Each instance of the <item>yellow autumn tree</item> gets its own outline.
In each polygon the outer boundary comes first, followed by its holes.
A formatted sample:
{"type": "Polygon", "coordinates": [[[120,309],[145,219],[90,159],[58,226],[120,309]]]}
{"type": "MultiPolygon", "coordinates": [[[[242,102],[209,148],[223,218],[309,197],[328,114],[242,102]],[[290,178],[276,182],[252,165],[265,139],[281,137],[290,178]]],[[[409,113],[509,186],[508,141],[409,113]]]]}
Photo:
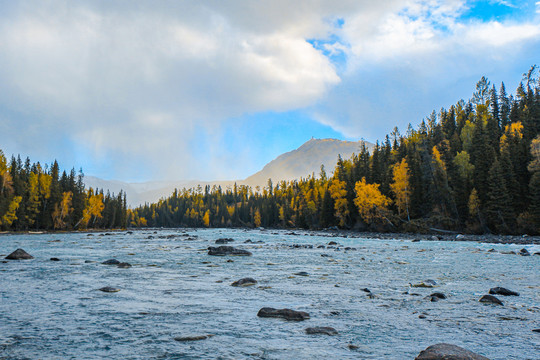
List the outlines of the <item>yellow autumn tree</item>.
{"type": "Polygon", "coordinates": [[[540,171],[540,135],[539,135],[531,141],[530,151],[532,158],[532,159],[528,166],[529,171],[533,172],[538,171],[540,171]]]}
{"type": "Polygon", "coordinates": [[[259,210],[258,208],[255,212],[254,217],[254,221],[255,227],[260,227],[261,225],[261,215],[259,210]]]}
{"type": "Polygon", "coordinates": [[[206,210],[206,211],[203,217],[203,223],[205,227],[209,227],[210,225],[210,210],[206,210]]]}
{"type": "Polygon", "coordinates": [[[4,155],[4,154],[1,149],[0,152],[0,195],[2,195],[9,192],[12,192],[12,179],[11,175],[8,170],[7,160],[4,155]]]}
{"type": "Polygon", "coordinates": [[[363,220],[369,224],[385,218],[384,214],[387,210],[387,206],[390,206],[391,201],[379,191],[379,184],[367,184],[364,176],[361,181],[358,181],[355,185],[355,192],[356,196],[354,202],[358,209],[359,213],[363,220]]]}
{"type": "Polygon", "coordinates": [[[476,217],[479,215],[480,203],[477,190],[474,187],[469,197],[468,204],[469,215],[472,217],[476,217]]]}
{"type": "Polygon", "coordinates": [[[14,196],[10,203],[6,212],[2,217],[0,220],[0,225],[5,226],[3,227],[8,227],[12,225],[13,221],[17,220],[17,216],[16,213],[22,200],[22,196],[14,196]]]}
{"type": "Polygon", "coordinates": [[[70,191],[66,192],[63,192],[61,201],[55,205],[52,215],[54,227],[56,229],[65,229],[66,225],[65,219],[73,212],[72,203],[73,193],[70,191]]]}
{"type": "Polygon", "coordinates": [[[95,220],[102,217],[102,212],[104,208],[103,199],[103,194],[94,194],[92,188],[89,188],[86,206],[83,212],[83,218],[79,221],[78,225],[84,228],[88,227],[89,223],[92,218],[95,220]]]}
{"type": "Polygon", "coordinates": [[[339,221],[339,226],[344,227],[346,224],[347,217],[349,216],[348,202],[346,196],[347,196],[346,185],[345,181],[341,181],[337,178],[334,178],[331,183],[329,189],[330,195],[334,201],[335,216],[339,221]]]}
{"type": "Polygon", "coordinates": [[[393,182],[390,186],[391,190],[395,195],[395,201],[398,211],[400,217],[402,212],[405,212],[409,221],[410,221],[409,209],[410,195],[410,190],[409,181],[410,177],[408,165],[406,159],[402,159],[402,161],[393,167],[393,182]]]}

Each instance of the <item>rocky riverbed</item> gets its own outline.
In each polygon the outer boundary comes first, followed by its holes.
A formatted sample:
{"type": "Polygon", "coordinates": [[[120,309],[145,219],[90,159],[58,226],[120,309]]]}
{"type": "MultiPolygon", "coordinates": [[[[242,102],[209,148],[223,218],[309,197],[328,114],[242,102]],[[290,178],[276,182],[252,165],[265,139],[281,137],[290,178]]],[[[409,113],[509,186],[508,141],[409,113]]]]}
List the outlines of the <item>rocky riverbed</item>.
{"type": "Polygon", "coordinates": [[[34,258],[19,260],[0,260],[0,359],[45,358],[75,358],[248,359],[414,359],[423,350],[434,344],[450,343],[433,349],[455,351],[454,344],[490,359],[537,359],[540,347],[540,312],[540,262],[538,237],[479,237],[447,235],[440,239],[434,235],[362,234],[336,231],[316,232],[270,230],[181,229],[99,233],[48,234],[9,234],[0,236],[0,259],[21,248],[34,258]],[[501,302],[489,301],[493,296],[501,302]]]}

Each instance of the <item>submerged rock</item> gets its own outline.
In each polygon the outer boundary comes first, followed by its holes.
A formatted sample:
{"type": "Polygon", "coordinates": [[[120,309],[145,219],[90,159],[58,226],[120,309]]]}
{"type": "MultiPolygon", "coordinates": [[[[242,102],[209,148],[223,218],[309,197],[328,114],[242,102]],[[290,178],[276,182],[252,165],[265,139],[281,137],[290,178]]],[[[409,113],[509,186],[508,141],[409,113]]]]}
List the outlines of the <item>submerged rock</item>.
{"type": "Polygon", "coordinates": [[[125,262],[122,262],[118,264],[117,267],[120,268],[130,268],[133,266],[129,263],[125,262]]]}
{"type": "Polygon", "coordinates": [[[102,264],[107,265],[119,265],[120,263],[121,262],[115,259],[110,259],[108,260],[107,260],[103,262],[102,263],[102,264]]]}
{"type": "Polygon", "coordinates": [[[337,330],[331,327],[310,327],[305,329],[305,332],[310,335],[321,334],[332,336],[338,334],[337,330]]]}
{"type": "Polygon", "coordinates": [[[19,248],[7,256],[6,255],[5,259],[10,260],[21,260],[31,259],[35,258],[22,249],[19,248]]]}
{"type": "Polygon", "coordinates": [[[492,288],[489,290],[489,294],[507,296],[519,296],[519,293],[513,291],[502,287],[494,287],[496,288],[492,288]]]}
{"type": "Polygon", "coordinates": [[[205,335],[197,335],[181,337],[175,337],[174,340],[177,341],[181,342],[194,341],[205,340],[215,335],[211,334],[207,334],[205,335]]]}
{"type": "Polygon", "coordinates": [[[491,295],[483,295],[479,300],[479,302],[488,303],[499,305],[503,305],[503,302],[496,297],[491,295]]]}
{"type": "Polygon", "coordinates": [[[234,239],[230,238],[220,238],[215,241],[215,244],[226,244],[230,242],[234,242],[234,239]]]}
{"type": "Polygon", "coordinates": [[[105,287],[98,289],[99,291],[106,292],[110,293],[119,292],[121,289],[108,286],[106,287],[105,287]]]}
{"type": "Polygon", "coordinates": [[[420,354],[414,360],[489,360],[489,359],[481,355],[472,352],[468,350],[452,344],[441,343],[439,344],[433,345],[420,352],[420,354]]]}
{"type": "Polygon", "coordinates": [[[259,317],[269,318],[270,317],[282,318],[286,320],[301,321],[305,320],[310,318],[310,316],[307,312],[291,310],[292,309],[277,309],[266,307],[260,309],[257,315],[259,317]]]}
{"type": "Polygon", "coordinates": [[[253,254],[252,253],[246,250],[240,249],[235,248],[231,246],[220,246],[218,247],[208,247],[208,255],[219,256],[233,255],[234,256],[250,256],[253,254]]]}
{"type": "Polygon", "coordinates": [[[301,276],[308,276],[310,275],[306,272],[304,271],[300,271],[302,272],[294,273],[294,275],[301,276]]]}
{"type": "Polygon", "coordinates": [[[410,284],[411,287],[420,288],[431,288],[438,284],[436,282],[436,281],[429,279],[426,280],[416,284],[410,284]]]}
{"type": "Polygon", "coordinates": [[[257,284],[257,280],[247,277],[248,278],[243,278],[239,280],[232,283],[231,286],[238,287],[244,287],[251,286],[257,284]]]}

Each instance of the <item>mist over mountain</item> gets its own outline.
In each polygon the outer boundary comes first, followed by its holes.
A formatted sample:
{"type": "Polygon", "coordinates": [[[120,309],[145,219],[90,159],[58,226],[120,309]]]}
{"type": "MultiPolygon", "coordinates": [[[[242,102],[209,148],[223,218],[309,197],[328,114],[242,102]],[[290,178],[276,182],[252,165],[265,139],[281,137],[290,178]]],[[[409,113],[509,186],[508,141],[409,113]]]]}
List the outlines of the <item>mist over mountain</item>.
{"type": "MultiPolygon", "coordinates": [[[[323,164],[327,173],[333,173],[339,154],[344,159],[350,158],[353,153],[359,153],[362,142],[345,141],[334,139],[315,139],[313,138],[296,149],[281,155],[264,166],[262,170],[245,179],[243,183],[254,186],[259,185],[265,185],[270,177],[274,183],[281,180],[293,180],[313,174],[317,177],[323,164]]],[[[367,147],[370,151],[374,145],[365,141],[367,147]]]]}
{"type": "MultiPolygon", "coordinates": [[[[317,177],[323,164],[328,174],[332,174],[339,155],[346,160],[354,153],[359,153],[363,141],[344,141],[336,139],[316,139],[312,138],[298,148],[279,156],[264,166],[262,170],[242,180],[220,181],[200,181],[196,180],[174,181],[158,181],[139,183],[130,183],[112,180],[105,180],[91,176],[85,176],[84,180],[87,187],[97,188],[116,193],[122,190],[126,192],[128,205],[134,207],[146,203],[156,202],[161,198],[170,196],[174,189],[193,188],[198,186],[215,185],[225,187],[235,185],[265,186],[271,177],[274,184],[282,180],[290,180],[302,178],[313,174],[317,177]]],[[[369,150],[374,146],[370,143],[364,142],[369,150]]]]}

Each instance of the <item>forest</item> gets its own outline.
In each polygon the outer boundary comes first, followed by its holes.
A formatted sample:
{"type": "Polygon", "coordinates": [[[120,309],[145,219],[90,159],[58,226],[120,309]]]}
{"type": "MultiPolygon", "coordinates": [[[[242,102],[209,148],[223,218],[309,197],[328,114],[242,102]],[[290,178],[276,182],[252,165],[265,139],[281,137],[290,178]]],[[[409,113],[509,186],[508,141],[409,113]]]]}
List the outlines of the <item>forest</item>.
{"type": "Polygon", "coordinates": [[[322,167],[320,174],[293,181],[282,181],[274,184],[270,178],[266,187],[254,189],[244,185],[223,189],[219,186],[177,190],[168,198],[127,211],[128,225],[136,227],[256,227],[319,229],[333,227],[363,231],[424,232],[432,230],[508,234],[540,234],[540,87],[536,66],[532,66],[525,74],[514,95],[508,94],[503,82],[498,89],[483,76],[478,83],[470,101],[461,100],[449,108],[434,112],[420,123],[416,129],[409,125],[404,135],[396,128],[370,151],[364,146],[350,159],[339,159],[330,177],[322,167]]]}
{"type": "Polygon", "coordinates": [[[0,148],[0,229],[5,231],[68,230],[93,228],[98,229],[120,228],[126,226],[126,217],[127,211],[125,194],[121,192],[116,196],[109,193],[104,194],[103,190],[85,189],[82,170],[77,175],[73,168],[68,174],[65,170],[61,175],[57,160],[50,165],[41,166],[40,162],[32,164],[29,158],[23,163],[20,157],[12,157],[9,163],[0,148]]]}
{"type": "Polygon", "coordinates": [[[514,94],[508,94],[503,82],[498,89],[482,76],[468,102],[461,100],[449,108],[434,112],[415,128],[410,125],[402,135],[397,127],[370,151],[364,145],[349,160],[339,157],[335,168],[329,175],[322,166],[320,173],[296,180],[273,183],[270,178],[263,188],[236,185],[224,189],[218,186],[177,190],[168,198],[133,209],[126,208],[126,193],[111,194],[85,187],[82,172],[61,173],[57,162],[45,166],[12,156],[10,163],[0,149],[0,229],[5,231],[103,229],[133,227],[256,227],[316,229],[337,228],[364,231],[418,232],[439,231],[456,231],[472,233],[540,234],[540,84],[535,65],[525,74],[514,94]]]}

